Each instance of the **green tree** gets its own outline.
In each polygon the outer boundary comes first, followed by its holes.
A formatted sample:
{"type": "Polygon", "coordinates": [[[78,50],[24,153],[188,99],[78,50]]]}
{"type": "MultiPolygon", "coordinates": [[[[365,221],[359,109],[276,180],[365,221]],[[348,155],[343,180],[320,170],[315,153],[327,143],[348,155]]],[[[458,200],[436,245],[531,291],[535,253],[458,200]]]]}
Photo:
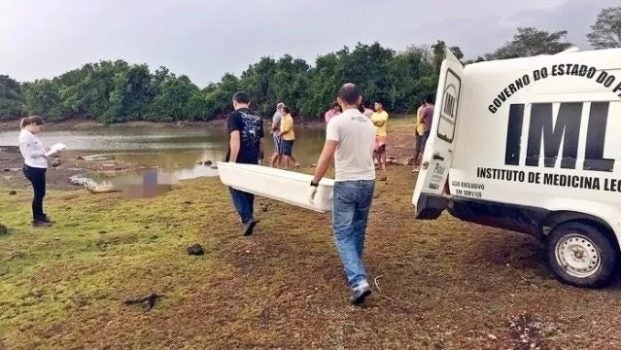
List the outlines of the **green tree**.
{"type": "Polygon", "coordinates": [[[328,109],[330,104],[334,101],[339,87],[344,82],[343,63],[340,58],[336,53],[331,53],[317,58],[315,66],[311,71],[309,84],[310,96],[301,103],[299,107],[300,114],[308,116],[317,116],[328,109]]]}
{"type": "Polygon", "coordinates": [[[166,79],[159,88],[160,92],[152,101],[149,107],[149,112],[146,119],[153,121],[165,121],[167,122],[185,120],[189,119],[194,116],[189,115],[190,110],[187,106],[195,95],[200,93],[199,88],[191,82],[187,76],[183,75],[178,78],[166,79]]]}
{"type": "Polygon", "coordinates": [[[43,79],[30,83],[24,83],[25,95],[25,101],[26,109],[29,114],[34,114],[44,116],[52,121],[63,120],[66,116],[59,90],[59,85],[50,80],[43,79]]]}
{"type": "Polygon", "coordinates": [[[0,75],[0,120],[5,119],[12,119],[24,115],[24,97],[22,91],[21,85],[15,80],[6,75],[0,75]]]}
{"type": "Polygon", "coordinates": [[[554,54],[562,51],[570,47],[570,43],[564,41],[567,35],[567,31],[559,31],[551,33],[531,27],[519,28],[514,36],[513,41],[498,49],[492,54],[487,55],[486,59],[501,59],[532,56],[546,54],[554,54]]]}
{"type": "Polygon", "coordinates": [[[612,7],[603,9],[598,16],[595,24],[591,26],[592,32],[586,35],[587,37],[593,47],[597,49],[612,48],[621,48],[621,7],[612,7]]]}
{"type": "Polygon", "coordinates": [[[416,110],[425,96],[436,91],[437,77],[432,54],[427,48],[422,47],[410,47],[403,52],[398,53],[393,60],[390,74],[395,78],[391,93],[394,103],[393,107],[395,111],[402,112],[412,112],[416,110]]]}

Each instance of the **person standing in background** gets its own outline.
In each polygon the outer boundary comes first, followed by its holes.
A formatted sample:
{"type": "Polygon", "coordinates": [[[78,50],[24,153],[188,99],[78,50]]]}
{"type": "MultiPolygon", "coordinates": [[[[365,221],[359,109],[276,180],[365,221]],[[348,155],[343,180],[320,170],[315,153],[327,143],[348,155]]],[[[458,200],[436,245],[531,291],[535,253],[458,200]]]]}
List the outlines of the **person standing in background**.
{"type": "Polygon", "coordinates": [[[273,167],[281,164],[282,150],[282,139],[280,135],[280,124],[282,117],[282,110],[285,105],[282,101],[276,105],[276,110],[272,118],[271,132],[273,137],[274,147],[274,153],[271,158],[270,162],[270,166],[273,167]]]}
{"type": "Polygon", "coordinates": [[[432,126],[434,111],[435,95],[431,94],[426,96],[423,102],[424,106],[422,113],[422,119],[424,126],[424,131],[422,141],[421,153],[422,151],[423,153],[430,135],[430,131],[432,126]]]}
{"type": "Polygon", "coordinates": [[[21,130],[19,137],[19,148],[24,160],[23,172],[25,176],[32,184],[34,194],[32,204],[32,212],[33,218],[32,225],[35,227],[49,227],[53,223],[43,210],[43,201],[46,194],[46,174],[48,166],[46,151],[37,135],[41,132],[43,124],[43,119],[38,116],[31,116],[22,119],[20,124],[21,130]]]}
{"type": "Polygon", "coordinates": [[[370,107],[370,102],[369,104],[368,102],[363,104],[363,112],[362,110],[363,115],[364,115],[370,119],[371,118],[373,114],[373,110],[370,107]]]}
{"type": "Polygon", "coordinates": [[[341,107],[338,103],[337,101],[336,101],[332,103],[330,110],[327,111],[324,115],[325,123],[328,124],[330,120],[336,116],[337,116],[342,113],[342,111],[341,107]]]}
{"type": "MultiPolygon", "coordinates": [[[[247,93],[241,91],[234,94],[232,101],[233,101],[234,112],[230,113],[228,117],[229,147],[225,161],[235,163],[254,164],[258,164],[260,156],[263,152],[263,140],[264,132],[262,119],[258,116],[252,113],[249,108],[249,97],[247,93]]],[[[254,217],[254,195],[233,188],[229,188],[233,203],[243,225],[242,232],[243,236],[248,236],[252,234],[255,227],[258,222],[254,217]]]]}
{"type": "Polygon", "coordinates": [[[423,101],[419,107],[416,114],[415,144],[415,151],[414,156],[412,162],[413,168],[412,172],[418,172],[420,169],[420,158],[422,155],[423,139],[425,130],[425,126],[423,122],[423,111],[425,105],[423,101]]]}
{"type": "MultiPolygon", "coordinates": [[[[282,154],[284,158],[284,169],[288,169],[291,165],[293,157],[293,147],[295,140],[294,121],[289,107],[285,106],[282,108],[283,114],[282,119],[280,125],[280,133],[282,140],[282,154]]],[[[296,162],[294,163],[297,166],[296,162]]]]}
{"type": "Polygon", "coordinates": [[[333,191],[333,200],[332,221],[335,243],[341,259],[351,291],[351,304],[358,305],[363,303],[366,297],[371,294],[371,290],[366,269],[363,262],[363,254],[368,216],[372,202],[375,183],[375,171],[373,161],[373,154],[375,130],[371,121],[358,110],[362,98],[356,85],[349,83],[342,86],[338,93],[338,101],[343,109],[343,113],[333,118],[327,126],[325,144],[318,161],[314,176],[310,184],[309,201],[313,203],[320,181],[334,160],[336,176],[333,191]]]}
{"type": "Polygon", "coordinates": [[[371,120],[375,126],[376,130],[375,151],[376,160],[380,171],[385,172],[386,170],[386,151],[387,129],[387,121],[389,117],[388,113],[384,109],[383,102],[379,100],[375,102],[375,112],[371,115],[371,120]]]}

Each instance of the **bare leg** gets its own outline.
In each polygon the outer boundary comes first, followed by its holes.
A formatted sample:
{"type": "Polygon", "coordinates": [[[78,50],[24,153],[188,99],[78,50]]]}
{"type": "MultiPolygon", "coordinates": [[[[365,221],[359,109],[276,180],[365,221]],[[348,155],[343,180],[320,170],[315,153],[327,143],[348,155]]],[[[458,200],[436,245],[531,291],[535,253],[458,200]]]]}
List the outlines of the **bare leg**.
{"type": "Polygon", "coordinates": [[[273,167],[274,167],[276,163],[280,161],[280,158],[278,153],[274,153],[271,158],[270,162],[270,166],[273,167]]]}
{"type": "Polygon", "coordinates": [[[290,157],[291,160],[296,168],[299,168],[300,166],[300,165],[297,160],[295,156],[292,154],[290,157]]]}
{"type": "Polygon", "coordinates": [[[417,148],[413,158],[412,161],[412,171],[414,172],[418,171],[420,164],[419,158],[420,152],[418,148],[417,148]]]}
{"type": "Polygon", "coordinates": [[[384,149],[380,151],[380,164],[381,170],[383,170],[385,171],[387,167],[387,161],[386,150],[384,149]]]}

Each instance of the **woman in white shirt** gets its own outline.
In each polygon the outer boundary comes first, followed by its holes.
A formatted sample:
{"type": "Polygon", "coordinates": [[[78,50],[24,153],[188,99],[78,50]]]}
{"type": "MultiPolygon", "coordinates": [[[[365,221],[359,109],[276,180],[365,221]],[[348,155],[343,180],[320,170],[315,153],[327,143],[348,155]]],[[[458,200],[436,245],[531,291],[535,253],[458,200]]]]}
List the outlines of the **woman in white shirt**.
{"type": "Polygon", "coordinates": [[[34,194],[32,203],[33,221],[32,223],[34,227],[47,227],[51,226],[51,222],[47,216],[43,211],[43,202],[46,192],[46,173],[48,166],[46,151],[38,137],[36,135],[42,130],[43,121],[41,117],[37,116],[33,116],[22,119],[20,124],[21,130],[19,137],[19,145],[20,151],[24,159],[24,166],[23,171],[26,178],[32,183],[34,194]]]}

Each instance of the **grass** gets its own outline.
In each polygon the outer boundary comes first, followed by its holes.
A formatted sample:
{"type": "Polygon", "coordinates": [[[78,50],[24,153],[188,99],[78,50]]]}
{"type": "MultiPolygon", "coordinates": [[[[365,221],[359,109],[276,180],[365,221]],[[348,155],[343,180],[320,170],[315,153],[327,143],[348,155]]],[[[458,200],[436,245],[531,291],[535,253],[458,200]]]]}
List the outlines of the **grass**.
{"type": "MultiPolygon", "coordinates": [[[[261,222],[254,237],[243,238],[226,189],[214,178],[184,182],[172,192],[150,199],[125,199],[117,194],[91,195],[83,191],[52,191],[46,201],[47,212],[58,222],[52,229],[34,229],[29,226],[29,189],[21,188],[16,196],[8,196],[9,189],[0,189],[0,221],[9,227],[9,234],[0,237],[0,349],[193,349],[212,348],[275,349],[324,348],[335,349],[466,349],[531,348],[605,349],[621,347],[621,319],[618,315],[619,283],[603,290],[581,290],[556,283],[543,262],[543,247],[529,236],[464,223],[447,216],[428,222],[414,220],[410,202],[414,179],[408,167],[390,167],[387,182],[378,182],[370,219],[365,257],[376,291],[362,308],[349,306],[342,268],[332,241],[329,216],[313,213],[269,200],[259,199],[256,210],[261,222]],[[151,293],[164,295],[151,311],[123,301],[151,293]],[[203,256],[188,256],[185,248],[199,242],[207,253],[203,256]]],[[[395,130],[408,130],[410,122],[400,120],[388,125],[395,130]]]]}

